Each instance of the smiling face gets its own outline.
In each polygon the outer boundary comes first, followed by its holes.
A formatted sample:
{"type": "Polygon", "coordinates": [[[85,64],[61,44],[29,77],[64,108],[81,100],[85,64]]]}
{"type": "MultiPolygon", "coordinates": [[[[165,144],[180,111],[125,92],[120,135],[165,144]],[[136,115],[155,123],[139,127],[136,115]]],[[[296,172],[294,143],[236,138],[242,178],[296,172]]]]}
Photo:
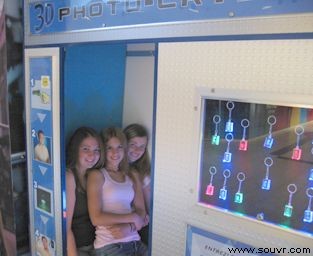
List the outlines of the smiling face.
{"type": "Polygon", "coordinates": [[[109,139],[106,146],[106,165],[107,169],[114,170],[118,170],[119,165],[122,160],[123,160],[124,156],[124,149],[122,144],[118,138],[117,137],[113,137],[109,139]]]}
{"type": "Polygon", "coordinates": [[[78,158],[78,168],[81,169],[85,170],[89,168],[91,168],[99,161],[100,155],[100,147],[98,141],[93,137],[86,137],[81,143],[79,147],[78,158]]]}
{"type": "Polygon", "coordinates": [[[135,138],[131,138],[128,143],[128,159],[131,164],[139,159],[140,159],[145,152],[147,145],[147,141],[148,143],[147,137],[133,137],[135,138]]]}

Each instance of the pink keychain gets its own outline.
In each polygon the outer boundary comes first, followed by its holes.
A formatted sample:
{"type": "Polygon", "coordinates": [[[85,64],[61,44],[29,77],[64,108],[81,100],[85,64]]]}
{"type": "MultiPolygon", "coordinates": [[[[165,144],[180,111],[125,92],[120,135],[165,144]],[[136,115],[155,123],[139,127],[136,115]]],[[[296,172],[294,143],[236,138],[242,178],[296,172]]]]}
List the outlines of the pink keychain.
{"type": "Polygon", "coordinates": [[[213,177],[217,172],[217,170],[215,166],[211,166],[209,169],[210,177],[210,182],[208,186],[207,187],[206,191],[206,195],[212,196],[214,193],[213,178],[213,177]]]}
{"type": "Polygon", "coordinates": [[[243,135],[241,141],[239,143],[239,150],[243,151],[247,151],[248,145],[248,141],[246,139],[246,130],[249,126],[249,120],[247,119],[242,119],[241,124],[241,125],[243,128],[243,135]]]}
{"type": "Polygon", "coordinates": [[[299,147],[300,137],[304,132],[304,128],[302,126],[298,125],[297,127],[296,125],[295,132],[297,136],[296,146],[293,150],[291,159],[292,158],[294,160],[300,160],[301,158],[302,153],[302,149],[299,147]]]}

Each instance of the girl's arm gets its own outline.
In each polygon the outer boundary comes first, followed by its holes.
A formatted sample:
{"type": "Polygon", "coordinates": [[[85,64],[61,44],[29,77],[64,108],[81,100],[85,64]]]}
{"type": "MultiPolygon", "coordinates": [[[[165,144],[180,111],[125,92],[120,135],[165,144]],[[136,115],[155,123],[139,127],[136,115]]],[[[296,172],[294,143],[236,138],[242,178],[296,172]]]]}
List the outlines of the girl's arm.
{"type": "Polygon", "coordinates": [[[77,252],[75,239],[71,228],[74,209],[76,198],[75,192],[76,186],[74,175],[70,172],[66,171],[66,193],[67,211],[66,215],[67,225],[67,255],[70,256],[77,256],[77,252]]]}
{"type": "Polygon", "coordinates": [[[146,176],[144,179],[143,184],[143,193],[145,205],[147,213],[148,214],[149,214],[150,208],[151,192],[151,183],[150,178],[151,180],[150,176],[146,176]]]}
{"type": "MultiPolygon", "coordinates": [[[[145,204],[143,192],[142,187],[142,183],[140,179],[139,174],[136,172],[132,172],[131,175],[131,177],[133,181],[133,183],[135,194],[133,202],[133,205],[136,213],[144,219],[144,223],[143,226],[147,225],[148,223],[148,218],[147,213],[145,208],[145,204]]],[[[143,227],[140,227],[135,224],[138,231],[139,230],[143,227]]]]}
{"type": "Polygon", "coordinates": [[[87,182],[87,194],[89,215],[93,225],[96,226],[102,225],[103,226],[110,226],[115,224],[128,223],[135,223],[135,225],[142,225],[143,221],[141,217],[137,213],[121,214],[117,214],[105,212],[102,211],[102,187],[105,180],[103,175],[100,170],[95,169],[88,171],[87,182]]]}
{"type": "Polygon", "coordinates": [[[148,214],[149,214],[150,208],[150,199],[151,195],[150,197],[151,189],[150,184],[148,185],[147,186],[143,188],[143,194],[144,198],[145,206],[147,213],[148,214]]]}

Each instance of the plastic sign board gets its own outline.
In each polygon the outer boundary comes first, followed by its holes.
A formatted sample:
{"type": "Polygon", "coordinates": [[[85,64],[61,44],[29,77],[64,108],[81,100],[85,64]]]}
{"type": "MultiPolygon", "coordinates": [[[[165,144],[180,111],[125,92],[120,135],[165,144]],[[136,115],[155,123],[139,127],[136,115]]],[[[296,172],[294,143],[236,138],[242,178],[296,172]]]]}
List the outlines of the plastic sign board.
{"type": "Polygon", "coordinates": [[[32,243],[32,249],[33,255],[58,255],[62,248],[60,240],[62,236],[60,233],[61,219],[60,207],[61,203],[60,186],[60,156],[58,155],[60,139],[59,128],[59,101],[58,56],[59,52],[58,48],[50,48],[51,50],[47,49],[33,49],[25,51],[26,117],[27,115],[27,136],[28,168],[30,171],[28,175],[29,190],[30,198],[29,202],[30,208],[30,231],[32,243]]]}
{"type": "Polygon", "coordinates": [[[187,232],[186,251],[185,256],[200,256],[223,255],[239,256],[242,255],[250,256],[255,255],[267,255],[269,256],[274,255],[270,251],[281,252],[288,250],[285,248],[254,248],[246,244],[215,234],[206,231],[189,225],[187,227],[187,232]]]}
{"type": "Polygon", "coordinates": [[[38,1],[30,3],[26,7],[29,13],[29,30],[31,35],[73,31],[101,29],[124,26],[144,25],[149,24],[181,22],[187,22],[214,19],[224,19],[236,17],[248,17],[313,12],[313,0],[288,0],[284,1],[278,0],[175,0],[125,0],[121,1],[111,0],[98,0],[90,1],[80,0],[74,1],[69,0],[49,1],[38,1]]]}

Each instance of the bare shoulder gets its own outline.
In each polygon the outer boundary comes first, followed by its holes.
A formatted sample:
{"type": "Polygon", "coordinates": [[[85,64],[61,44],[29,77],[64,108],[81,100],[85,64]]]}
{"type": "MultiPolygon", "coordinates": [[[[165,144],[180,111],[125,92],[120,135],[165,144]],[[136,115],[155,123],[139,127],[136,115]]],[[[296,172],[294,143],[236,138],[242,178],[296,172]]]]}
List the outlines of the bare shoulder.
{"type": "Polygon", "coordinates": [[[104,177],[101,169],[89,169],[87,173],[87,178],[88,182],[99,183],[103,183],[104,181],[104,177]]]}
{"type": "Polygon", "coordinates": [[[66,182],[67,186],[70,185],[74,185],[76,184],[74,175],[72,171],[71,170],[67,170],[66,173],[66,182]]]}

